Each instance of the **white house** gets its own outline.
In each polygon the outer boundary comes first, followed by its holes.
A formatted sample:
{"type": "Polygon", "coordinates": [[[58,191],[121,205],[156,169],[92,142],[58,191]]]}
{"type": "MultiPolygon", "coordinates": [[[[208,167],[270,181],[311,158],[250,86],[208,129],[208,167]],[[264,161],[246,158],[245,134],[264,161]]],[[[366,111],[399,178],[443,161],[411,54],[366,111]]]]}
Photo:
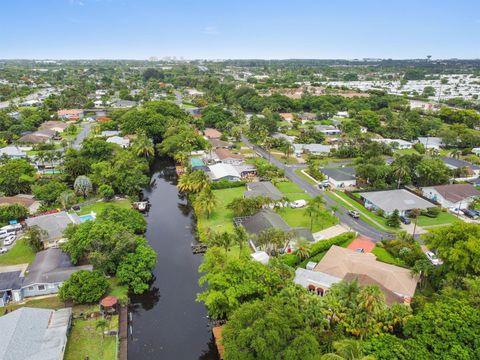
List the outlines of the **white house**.
{"type": "Polygon", "coordinates": [[[443,142],[441,138],[439,137],[418,137],[418,142],[420,142],[425,148],[426,149],[431,149],[440,150],[440,147],[443,146],[443,142]]]}
{"type": "Polygon", "coordinates": [[[317,144],[293,144],[293,146],[294,152],[297,157],[299,157],[304,153],[308,153],[316,156],[325,155],[329,154],[332,148],[333,147],[329,145],[317,144]]]}
{"type": "Polygon", "coordinates": [[[472,153],[473,153],[478,156],[480,156],[480,147],[475,147],[477,148],[472,148],[472,153]]]}
{"type": "Polygon", "coordinates": [[[26,158],[27,154],[16,146],[11,145],[0,149],[0,156],[6,156],[13,159],[26,158]]]}
{"type": "Polygon", "coordinates": [[[413,145],[412,143],[401,139],[392,139],[387,138],[383,139],[372,139],[372,141],[373,141],[386,144],[390,146],[395,149],[410,149],[414,146],[413,145]]]}
{"type": "Polygon", "coordinates": [[[126,147],[127,149],[130,145],[130,140],[119,136],[112,136],[106,140],[106,142],[116,144],[125,149],[126,147]]]}
{"type": "Polygon", "coordinates": [[[356,175],[354,167],[340,167],[336,168],[321,168],[320,170],[326,177],[330,185],[335,188],[353,187],[356,186],[356,175]]]}
{"type": "Polygon", "coordinates": [[[480,192],[473,186],[469,184],[449,184],[447,185],[442,185],[422,188],[423,196],[424,196],[438,203],[443,207],[448,208],[456,208],[463,209],[468,208],[470,204],[476,197],[480,196],[480,192]]]}
{"type": "Polygon", "coordinates": [[[332,136],[335,135],[339,135],[341,132],[341,130],[336,127],[332,125],[315,125],[314,127],[316,131],[323,133],[323,134],[332,136]]]}
{"type": "Polygon", "coordinates": [[[231,181],[241,181],[241,176],[234,166],[230,164],[218,163],[213,165],[208,166],[210,178],[214,181],[217,181],[225,179],[231,181]]]}

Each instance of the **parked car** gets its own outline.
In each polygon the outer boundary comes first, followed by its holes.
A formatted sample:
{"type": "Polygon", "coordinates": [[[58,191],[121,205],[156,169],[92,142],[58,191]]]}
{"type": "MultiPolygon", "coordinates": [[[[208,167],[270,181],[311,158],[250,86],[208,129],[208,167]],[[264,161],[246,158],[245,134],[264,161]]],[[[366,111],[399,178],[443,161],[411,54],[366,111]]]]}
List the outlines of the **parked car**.
{"type": "Polygon", "coordinates": [[[3,247],[1,248],[0,249],[0,254],[4,254],[9,251],[8,250],[8,249],[3,247]]]}
{"type": "Polygon", "coordinates": [[[9,245],[13,244],[14,240],[15,242],[16,236],[14,235],[10,235],[3,240],[4,244],[5,245],[9,245]]]}
{"type": "Polygon", "coordinates": [[[425,254],[428,259],[433,265],[438,266],[444,263],[443,262],[443,261],[437,257],[434,253],[430,251],[426,251],[425,254]]]}
{"type": "Polygon", "coordinates": [[[349,210],[348,213],[348,215],[354,218],[354,219],[358,219],[360,217],[360,213],[357,211],[353,210],[349,210]]]}
{"type": "Polygon", "coordinates": [[[449,211],[453,213],[458,215],[461,214],[462,214],[462,213],[461,209],[452,207],[453,208],[449,208],[449,211]]]}
{"type": "Polygon", "coordinates": [[[411,224],[411,219],[409,217],[405,216],[400,216],[400,219],[402,223],[407,224],[405,225],[411,224]]]}
{"type": "Polygon", "coordinates": [[[467,209],[462,209],[463,214],[468,217],[472,219],[474,219],[478,218],[478,214],[475,211],[467,209]]]}
{"type": "Polygon", "coordinates": [[[302,200],[297,200],[290,203],[290,207],[293,208],[301,208],[305,206],[306,206],[307,202],[305,200],[301,199],[302,200]]]}

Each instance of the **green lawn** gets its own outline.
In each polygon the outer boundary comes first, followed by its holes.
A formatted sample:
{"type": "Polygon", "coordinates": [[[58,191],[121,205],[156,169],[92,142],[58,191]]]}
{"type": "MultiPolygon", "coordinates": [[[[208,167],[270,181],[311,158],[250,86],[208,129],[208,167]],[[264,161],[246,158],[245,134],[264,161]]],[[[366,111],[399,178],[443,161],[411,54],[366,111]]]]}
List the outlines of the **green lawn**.
{"type": "Polygon", "coordinates": [[[417,225],[420,226],[426,226],[443,225],[447,225],[452,223],[456,221],[459,221],[456,216],[450,213],[441,211],[439,214],[436,218],[432,218],[425,216],[420,216],[418,219],[417,225]]]}
{"type": "Polygon", "coordinates": [[[107,295],[114,296],[118,299],[120,303],[126,303],[128,300],[128,286],[120,284],[119,280],[117,278],[113,277],[109,279],[110,289],[107,295]]]}
{"type": "Polygon", "coordinates": [[[197,218],[197,226],[200,236],[208,229],[215,232],[224,231],[233,231],[233,212],[227,209],[227,205],[232,202],[233,199],[242,197],[245,190],[244,186],[235,188],[216,190],[212,190],[217,200],[217,205],[209,218],[201,217],[197,218]]]}
{"type": "Polygon", "coordinates": [[[317,184],[317,183],[303,173],[302,174],[302,169],[295,169],[294,172],[308,182],[312,185],[316,186],[317,184]]]}
{"type": "Polygon", "coordinates": [[[39,299],[31,298],[32,299],[27,299],[26,303],[18,304],[20,303],[11,303],[6,307],[0,309],[0,313],[2,316],[7,309],[9,313],[10,312],[22,307],[25,306],[36,308],[56,309],[65,308],[65,303],[60,300],[57,295],[52,297],[48,297],[39,299]]]}
{"type": "MultiPolygon", "coordinates": [[[[283,153],[272,153],[271,151],[271,156],[280,161],[287,164],[298,164],[297,157],[296,159],[295,155],[291,155],[286,159],[283,153]]],[[[274,151],[276,151],[275,149],[274,151]]]]}
{"type": "Polygon", "coordinates": [[[302,199],[307,201],[312,198],[302,189],[297,185],[294,183],[290,181],[285,181],[287,182],[277,182],[275,186],[282,192],[289,201],[293,201],[302,199]]]}
{"type": "Polygon", "coordinates": [[[6,253],[0,256],[0,266],[22,264],[27,263],[31,263],[35,257],[35,253],[30,246],[26,244],[24,239],[19,239],[11,249],[6,253]]]}
{"type": "Polygon", "coordinates": [[[388,251],[381,247],[377,246],[375,246],[375,247],[372,251],[372,252],[377,258],[377,260],[386,263],[405,267],[405,264],[400,259],[396,258],[389,253],[388,251]]]}
{"type": "MultiPolygon", "coordinates": [[[[295,209],[287,207],[285,208],[281,208],[277,210],[279,214],[285,221],[289,226],[294,227],[302,227],[310,229],[310,219],[306,212],[306,208],[299,208],[295,209]]],[[[338,224],[338,219],[334,216],[328,211],[326,210],[321,212],[320,216],[313,222],[312,233],[317,232],[324,229],[332,226],[338,224]]]]}
{"type": "Polygon", "coordinates": [[[100,202],[96,202],[92,204],[84,206],[83,205],[78,213],[80,215],[82,215],[88,214],[92,211],[96,213],[98,215],[107,207],[111,205],[122,208],[131,208],[131,204],[129,200],[125,199],[123,200],[105,202],[105,201],[100,202]]]}
{"type": "MultiPolygon", "coordinates": [[[[116,336],[102,336],[102,330],[96,328],[97,319],[74,319],[65,351],[65,360],[91,359],[92,360],[116,360],[116,336]]],[[[118,315],[113,315],[109,323],[109,329],[116,330],[118,327],[118,315]]]]}

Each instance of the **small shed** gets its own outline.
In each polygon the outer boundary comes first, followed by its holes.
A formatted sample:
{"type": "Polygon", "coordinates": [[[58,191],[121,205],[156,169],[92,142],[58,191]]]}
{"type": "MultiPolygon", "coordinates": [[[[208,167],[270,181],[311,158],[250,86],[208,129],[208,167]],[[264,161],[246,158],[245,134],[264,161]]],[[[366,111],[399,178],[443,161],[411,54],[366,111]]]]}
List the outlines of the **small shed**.
{"type": "Polygon", "coordinates": [[[117,311],[118,299],[114,296],[107,296],[100,301],[100,307],[102,312],[104,313],[111,314],[116,312],[117,311]]]}

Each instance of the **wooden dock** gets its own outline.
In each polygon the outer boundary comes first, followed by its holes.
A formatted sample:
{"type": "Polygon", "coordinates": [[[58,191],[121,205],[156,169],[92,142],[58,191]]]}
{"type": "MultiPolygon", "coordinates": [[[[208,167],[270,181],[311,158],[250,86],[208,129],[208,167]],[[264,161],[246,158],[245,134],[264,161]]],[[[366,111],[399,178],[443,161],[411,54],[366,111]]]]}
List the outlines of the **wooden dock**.
{"type": "Polygon", "coordinates": [[[198,254],[205,253],[207,250],[207,245],[205,244],[194,244],[190,247],[192,248],[192,253],[194,254],[198,254]]]}
{"type": "Polygon", "coordinates": [[[124,305],[120,307],[119,318],[119,343],[118,360],[127,360],[128,356],[128,306],[124,305]]]}

